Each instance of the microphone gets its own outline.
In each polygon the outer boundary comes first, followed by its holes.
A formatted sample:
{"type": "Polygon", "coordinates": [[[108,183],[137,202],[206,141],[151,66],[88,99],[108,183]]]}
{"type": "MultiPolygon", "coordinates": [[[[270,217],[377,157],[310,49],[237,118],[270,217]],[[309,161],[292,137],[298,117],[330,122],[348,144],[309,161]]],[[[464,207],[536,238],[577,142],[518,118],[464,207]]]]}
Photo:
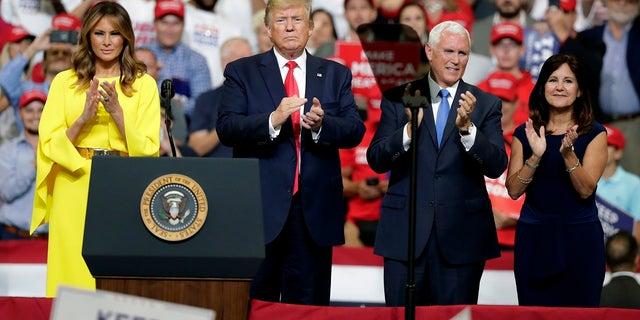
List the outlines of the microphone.
{"type": "Polygon", "coordinates": [[[171,100],[175,95],[175,91],[173,83],[171,79],[164,79],[161,85],[161,99],[162,107],[165,108],[166,112],[168,118],[173,119],[173,116],[171,110],[171,100]]]}
{"type": "Polygon", "coordinates": [[[165,109],[166,116],[165,117],[165,124],[167,129],[167,133],[171,148],[173,157],[176,157],[176,153],[175,146],[172,135],[172,124],[173,116],[171,110],[171,101],[175,94],[174,86],[172,80],[166,78],[161,84],[161,89],[160,93],[161,97],[161,107],[165,109]]]}

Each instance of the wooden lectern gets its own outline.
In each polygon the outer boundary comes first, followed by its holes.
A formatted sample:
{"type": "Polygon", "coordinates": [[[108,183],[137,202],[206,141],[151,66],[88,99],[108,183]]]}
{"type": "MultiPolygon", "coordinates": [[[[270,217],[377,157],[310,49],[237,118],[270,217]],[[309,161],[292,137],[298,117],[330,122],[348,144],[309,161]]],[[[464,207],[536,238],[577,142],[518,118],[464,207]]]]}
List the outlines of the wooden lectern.
{"type": "Polygon", "coordinates": [[[249,303],[249,284],[264,257],[263,223],[258,166],[256,159],[174,158],[131,158],[97,157],[93,160],[82,254],[100,289],[216,310],[216,319],[229,320],[247,320],[249,303]],[[175,191],[180,194],[179,209],[182,215],[174,219],[169,213],[175,191]],[[165,224],[169,220],[173,220],[173,224],[165,224]]]}

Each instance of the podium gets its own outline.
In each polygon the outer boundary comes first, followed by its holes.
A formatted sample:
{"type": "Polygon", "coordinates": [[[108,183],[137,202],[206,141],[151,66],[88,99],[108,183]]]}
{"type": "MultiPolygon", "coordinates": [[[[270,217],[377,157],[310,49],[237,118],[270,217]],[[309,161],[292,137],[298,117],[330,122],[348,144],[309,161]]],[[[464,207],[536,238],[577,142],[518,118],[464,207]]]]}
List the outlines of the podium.
{"type": "Polygon", "coordinates": [[[249,303],[249,285],[264,257],[263,222],[258,163],[257,159],[94,157],[92,165],[83,248],[83,256],[100,289],[206,308],[215,310],[217,319],[231,320],[247,319],[249,303]]]}

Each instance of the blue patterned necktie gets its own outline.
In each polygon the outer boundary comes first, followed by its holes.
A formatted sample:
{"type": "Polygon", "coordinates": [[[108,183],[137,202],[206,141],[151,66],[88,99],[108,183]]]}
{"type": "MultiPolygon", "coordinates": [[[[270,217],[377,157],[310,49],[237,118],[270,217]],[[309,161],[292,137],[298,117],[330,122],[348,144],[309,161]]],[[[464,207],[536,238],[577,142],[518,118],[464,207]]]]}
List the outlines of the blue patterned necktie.
{"type": "Polygon", "coordinates": [[[442,98],[437,112],[436,121],[436,130],[437,136],[438,146],[440,146],[444,130],[447,120],[450,109],[450,106],[447,99],[450,94],[446,89],[441,89],[438,95],[442,98]]]}

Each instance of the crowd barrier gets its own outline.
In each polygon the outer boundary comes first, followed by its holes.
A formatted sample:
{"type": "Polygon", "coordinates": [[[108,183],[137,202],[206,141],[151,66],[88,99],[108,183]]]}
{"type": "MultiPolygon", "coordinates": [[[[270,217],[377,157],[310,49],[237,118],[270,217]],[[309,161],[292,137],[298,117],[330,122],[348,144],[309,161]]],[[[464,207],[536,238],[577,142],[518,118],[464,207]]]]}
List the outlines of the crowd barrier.
{"type": "MultiPolygon", "coordinates": [[[[354,248],[338,247],[334,251],[331,297],[331,307],[313,307],[254,301],[249,316],[251,320],[276,319],[280,320],[295,319],[348,319],[353,316],[364,320],[373,319],[383,319],[387,320],[404,319],[404,309],[383,307],[382,258],[374,255],[371,248],[354,248]]],[[[589,309],[565,308],[518,307],[513,276],[513,251],[503,251],[501,257],[487,261],[486,267],[481,284],[479,305],[470,306],[449,306],[417,307],[416,312],[416,319],[449,319],[468,307],[474,320],[531,319],[543,320],[550,319],[581,319],[640,319],[640,311],[620,309],[598,308],[589,309]]],[[[44,298],[47,240],[30,240],[28,241],[0,241],[0,319],[5,320],[19,319],[48,320],[53,299],[44,298]]]]}
{"type": "MultiPolygon", "coordinates": [[[[640,310],[605,308],[559,308],[479,305],[467,306],[456,305],[458,306],[440,306],[416,307],[415,320],[449,320],[457,316],[467,308],[468,314],[465,319],[472,320],[559,320],[623,320],[640,319],[640,310]]],[[[405,320],[404,307],[326,307],[304,306],[275,303],[253,300],[248,320],[342,320],[347,319],[370,320],[405,320]]],[[[49,320],[53,299],[49,298],[0,297],[0,319],[7,320],[49,320]]]]}
{"type": "MultiPolygon", "coordinates": [[[[605,308],[558,308],[536,307],[506,306],[474,305],[469,306],[458,305],[454,306],[440,306],[416,307],[415,320],[449,320],[455,317],[468,307],[469,313],[463,317],[459,317],[456,319],[481,320],[578,320],[623,320],[640,319],[640,310],[605,308]]],[[[275,303],[253,300],[248,320],[269,320],[273,319],[284,320],[342,320],[347,319],[370,320],[400,320],[405,319],[404,307],[326,307],[304,306],[275,303]]]]}

